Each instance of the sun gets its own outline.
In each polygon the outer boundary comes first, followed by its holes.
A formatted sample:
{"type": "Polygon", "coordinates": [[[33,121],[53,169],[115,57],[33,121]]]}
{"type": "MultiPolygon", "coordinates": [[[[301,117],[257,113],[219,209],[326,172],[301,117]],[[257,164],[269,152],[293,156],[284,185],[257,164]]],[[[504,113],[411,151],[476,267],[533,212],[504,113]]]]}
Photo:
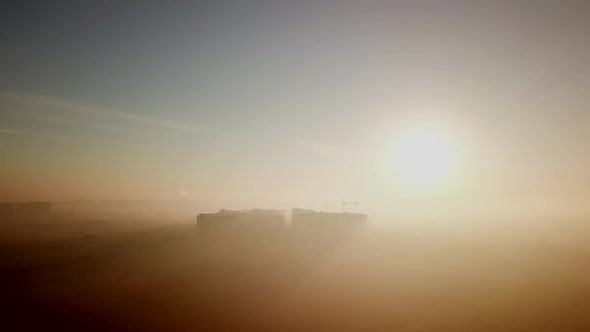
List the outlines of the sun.
{"type": "Polygon", "coordinates": [[[451,180],[453,174],[456,170],[457,163],[456,149],[450,134],[446,132],[441,128],[430,125],[420,125],[402,131],[399,136],[394,145],[393,152],[393,165],[395,169],[396,177],[405,184],[414,187],[431,187],[441,185],[451,180]]]}

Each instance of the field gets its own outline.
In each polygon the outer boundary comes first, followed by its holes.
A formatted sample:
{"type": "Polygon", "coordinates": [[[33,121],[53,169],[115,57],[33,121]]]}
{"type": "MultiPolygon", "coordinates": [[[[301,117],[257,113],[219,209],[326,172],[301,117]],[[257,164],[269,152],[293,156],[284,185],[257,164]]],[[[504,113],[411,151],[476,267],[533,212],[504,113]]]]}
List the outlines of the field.
{"type": "Polygon", "coordinates": [[[5,331],[292,331],[590,331],[590,246],[584,241],[588,236],[575,227],[562,232],[547,232],[553,236],[502,232],[452,235],[387,231],[373,231],[344,238],[311,238],[284,232],[264,236],[218,237],[198,234],[193,223],[166,224],[156,223],[64,222],[32,224],[4,223],[0,233],[0,291],[5,331]]]}

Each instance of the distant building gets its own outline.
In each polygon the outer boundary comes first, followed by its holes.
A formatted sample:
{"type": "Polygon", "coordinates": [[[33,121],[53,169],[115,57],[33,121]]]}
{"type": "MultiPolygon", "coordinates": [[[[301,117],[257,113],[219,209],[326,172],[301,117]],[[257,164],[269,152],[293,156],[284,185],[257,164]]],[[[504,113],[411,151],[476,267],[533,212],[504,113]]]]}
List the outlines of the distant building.
{"type": "Polygon", "coordinates": [[[365,229],[368,223],[368,215],[360,213],[339,213],[317,212],[313,210],[299,209],[297,208],[292,210],[292,215],[291,226],[294,231],[301,231],[319,233],[334,233],[347,232],[365,229]]]}
{"type": "Polygon", "coordinates": [[[265,230],[277,228],[283,228],[285,221],[285,215],[284,211],[271,209],[270,210],[258,209],[251,209],[249,210],[244,210],[240,211],[237,215],[238,221],[240,224],[242,226],[252,230],[265,230]]]}
{"type": "Polygon", "coordinates": [[[206,214],[202,213],[197,216],[197,230],[201,232],[214,232],[225,231],[225,232],[236,229],[237,225],[237,217],[234,215],[216,213],[212,213],[206,214]]]}
{"type": "Polygon", "coordinates": [[[295,218],[300,215],[308,213],[316,213],[316,211],[312,209],[292,208],[292,215],[291,213],[292,219],[295,218]]]}
{"type": "Polygon", "coordinates": [[[279,229],[284,226],[285,218],[284,210],[266,210],[260,209],[240,210],[227,210],[223,209],[216,213],[206,214],[199,214],[197,218],[197,229],[205,231],[218,230],[226,230],[233,229],[233,230],[262,232],[279,229]]]}

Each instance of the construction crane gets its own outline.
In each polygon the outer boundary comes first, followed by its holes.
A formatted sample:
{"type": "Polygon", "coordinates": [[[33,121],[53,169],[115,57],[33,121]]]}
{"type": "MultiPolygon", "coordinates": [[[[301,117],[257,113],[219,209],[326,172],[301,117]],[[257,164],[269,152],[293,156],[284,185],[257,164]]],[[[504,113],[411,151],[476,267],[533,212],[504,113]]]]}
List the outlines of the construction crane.
{"type": "Polygon", "coordinates": [[[358,208],[358,202],[356,201],[343,201],[342,204],[342,211],[344,212],[346,208],[346,206],[350,206],[351,205],[355,207],[355,209],[358,208]]]}

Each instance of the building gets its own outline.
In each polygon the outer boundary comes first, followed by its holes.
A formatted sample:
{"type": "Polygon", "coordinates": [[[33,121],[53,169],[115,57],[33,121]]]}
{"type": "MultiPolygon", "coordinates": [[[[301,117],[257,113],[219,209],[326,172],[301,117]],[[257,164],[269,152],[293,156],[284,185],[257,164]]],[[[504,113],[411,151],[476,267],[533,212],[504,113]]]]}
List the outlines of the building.
{"type": "Polygon", "coordinates": [[[267,210],[263,209],[252,209],[248,210],[244,210],[240,211],[237,215],[239,223],[244,227],[246,227],[251,230],[266,230],[284,227],[285,221],[285,215],[284,211],[271,209],[267,210]]]}
{"type": "Polygon", "coordinates": [[[253,232],[263,232],[280,229],[284,227],[285,219],[284,211],[280,210],[265,210],[261,209],[239,210],[229,210],[221,209],[218,213],[199,214],[197,218],[197,229],[202,231],[221,230],[235,230],[253,232]]]}
{"type": "Polygon", "coordinates": [[[215,213],[211,213],[207,214],[202,213],[197,216],[197,230],[201,232],[210,232],[229,231],[235,229],[237,226],[237,218],[235,215],[215,213]]]}
{"type": "Polygon", "coordinates": [[[313,210],[301,209],[296,208],[292,210],[292,215],[291,226],[294,231],[300,231],[316,233],[344,233],[366,229],[368,222],[368,215],[360,213],[339,213],[317,212],[313,210]]]}
{"type": "Polygon", "coordinates": [[[312,209],[293,208],[292,211],[291,215],[292,219],[295,219],[297,216],[310,213],[316,213],[316,211],[312,209]]]}

